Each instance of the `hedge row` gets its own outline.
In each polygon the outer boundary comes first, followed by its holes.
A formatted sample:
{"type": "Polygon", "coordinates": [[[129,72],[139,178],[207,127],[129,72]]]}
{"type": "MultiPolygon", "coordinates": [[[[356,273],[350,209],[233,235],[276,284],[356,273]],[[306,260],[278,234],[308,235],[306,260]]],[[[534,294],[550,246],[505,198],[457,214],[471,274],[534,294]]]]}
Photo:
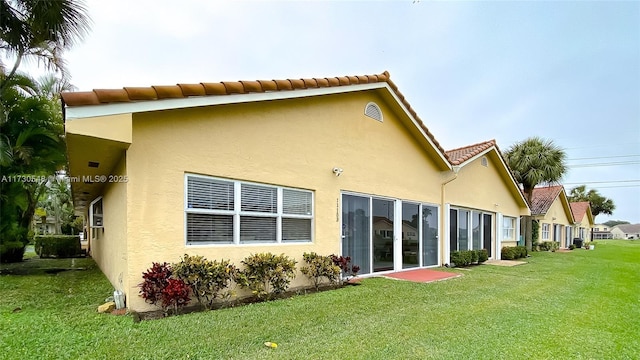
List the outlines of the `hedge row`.
{"type": "Polygon", "coordinates": [[[36,253],[42,258],[49,257],[54,257],[63,258],[79,256],[82,253],[81,248],[80,239],[78,235],[44,235],[35,237],[35,244],[34,248],[36,253]]]}
{"type": "Polygon", "coordinates": [[[452,251],[450,255],[450,265],[453,267],[463,267],[468,266],[474,264],[481,264],[488,260],[488,252],[485,248],[480,250],[452,251]]]}

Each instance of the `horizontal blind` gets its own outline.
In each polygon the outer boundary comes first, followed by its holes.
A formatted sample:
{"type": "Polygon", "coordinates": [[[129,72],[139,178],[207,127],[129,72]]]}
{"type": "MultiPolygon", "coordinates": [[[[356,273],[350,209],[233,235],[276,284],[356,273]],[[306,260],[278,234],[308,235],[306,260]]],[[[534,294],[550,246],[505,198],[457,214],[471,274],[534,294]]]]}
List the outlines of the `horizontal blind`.
{"type": "Polygon", "coordinates": [[[312,215],[312,196],[311,192],[288,189],[283,189],[283,214],[302,215],[312,215]]]}
{"type": "Polygon", "coordinates": [[[202,242],[229,243],[233,243],[233,216],[229,215],[198,214],[194,213],[187,213],[187,242],[193,243],[202,242]]]}
{"type": "Polygon", "coordinates": [[[282,218],[282,241],[311,241],[311,219],[289,218],[282,218]]]}
{"type": "Polygon", "coordinates": [[[240,242],[276,242],[277,225],[277,221],[276,217],[263,217],[241,216],[240,219],[240,242]]]}
{"type": "Polygon", "coordinates": [[[196,177],[188,177],[188,192],[187,207],[195,209],[222,210],[232,211],[234,208],[234,182],[196,177]]]}
{"type": "Polygon", "coordinates": [[[241,210],[246,212],[277,213],[277,188],[250,184],[241,184],[241,210]]]}

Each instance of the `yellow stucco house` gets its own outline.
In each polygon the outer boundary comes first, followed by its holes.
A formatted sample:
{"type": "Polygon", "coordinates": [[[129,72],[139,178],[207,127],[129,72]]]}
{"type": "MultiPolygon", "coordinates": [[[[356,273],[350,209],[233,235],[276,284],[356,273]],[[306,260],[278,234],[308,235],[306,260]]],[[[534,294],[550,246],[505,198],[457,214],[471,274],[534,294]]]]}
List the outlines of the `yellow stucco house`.
{"type": "MultiPolygon", "coordinates": [[[[500,212],[515,217],[526,212],[501,166],[505,163],[493,149],[476,159],[460,162],[456,171],[447,155],[386,73],[379,75],[185,84],[63,93],[69,171],[76,210],[87,218],[90,253],[115,288],[127,294],[127,307],[141,312],[152,308],[137,295],[142,273],[154,262],[176,262],[183,254],[202,255],[210,259],[229,259],[237,265],[249,254],[260,252],[284,253],[302,263],[303,252],[349,255],[365,275],[422,267],[441,266],[448,261],[448,216],[453,204],[491,215],[491,237],[500,233],[500,212]],[[470,181],[485,157],[491,165],[486,183],[496,182],[479,197],[454,196],[450,187],[470,181]],[[495,192],[502,210],[494,210],[491,192],[495,192]]],[[[292,286],[306,284],[306,279],[299,274],[292,286]]]]}
{"type": "Polygon", "coordinates": [[[580,238],[584,241],[592,241],[592,230],[594,226],[594,218],[588,201],[583,202],[570,202],[570,205],[574,219],[574,233],[576,238],[580,238]]]}
{"type": "Polygon", "coordinates": [[[568,247],[572,242],[573,238],[577,237],[574,227],[574,217],[564,187],[560,185],[552,186],[538,187],[534,188],[532,196],[531,213],[535,220],[539,220],[539,241],[553,241],[557,243],[559,247],[568,247]]]}
{"type": "Polygon", "coordinates": [[[491,258],[499,258],[503,246],[515,246],[520,236],[520,216],[530,215],[530,210],[510,170],[494,140],[484,142],[446,151],[448,157],[453,167],[453,172],[449,182],[442,186],[447,218],[448,240],[445,244],[447,250],[487,249],[491,258]]]}

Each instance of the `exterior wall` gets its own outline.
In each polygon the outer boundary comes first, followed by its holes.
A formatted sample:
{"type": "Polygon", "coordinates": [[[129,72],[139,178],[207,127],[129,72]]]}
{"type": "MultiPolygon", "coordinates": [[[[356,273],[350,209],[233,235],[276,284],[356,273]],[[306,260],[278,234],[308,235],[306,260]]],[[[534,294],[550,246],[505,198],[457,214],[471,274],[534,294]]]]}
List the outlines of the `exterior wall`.
{"type": "MultiPolygon", "coordinates": [[[[497,238],[501,241],[500,247],[517,245],[517,235],[519,227],[514,228],[514,238],[510,241],[502,240],[502,222],[497,215],[499,212],[503,216],[513,217],[517,220],[521,215],[528,215],[529,211],[525,204],[518,201],[517,194],[510,189],[515,186],[509,183],[503,176],[498,169],[501,164],[497,154],[493,150],[485,155],[488,166],[482,165],[482,156],[465,165],[459,170],[457,178],[445,186],[445,201],[455,208],[462,208],[482,211],[493,214],[493,237],[492,246],[495,250],[497,238]]],[[[447,245],[449,241],[448,228],[445,234],[447,245]]],[[[445,216],[449,217],[449,212],[445,212],[445,216]]]]}
{"type": "Polygon", "coordinates": [[[576,234],[579,236],[580,232],[580,228],[584,228],[584,238],[583,240],[587,241],[591,241],[591,233],[592,225],[589,221],[589,217],[585,214],[582,219],[579,223],[575,225],[574,230],[574,234],[576,234]]]}
{"type": "MultiPolygon", "coordinates": [[[[151,309],[137,294],[136,286],[141,280],[141,274],[155,261],[176,262],[183,254],[202,255],[209,259],[229,259],[237,265],[251,253],[264,252],[283,253],[296,259],[300,267],[303,252],[314,251],[321,254],[340,253],[341,192],[346,191],[435,204],[440,203],[440,187],[444,176],[424,149],[416,129],[408,128],[374,92],[361,92],[302,99],[293,99],[136,114],[133,118],[133,142],[127,152],[129,231],[129,253],[128,306],[136,310],[151,309]],[[315,203],[313,239],[312,243],[248,245],[209,245],[187,246],[185,239],[185,173],[189,173],[313,190],[315,203]],[[364,115],[365,104],[374,100],[382,110],[385,121],[379,122],[364,115]],[[336,177],[332,171],[335,166],[344,169],[341,177],[336,177]]],[[[307,279],[299,273],[292,286],[307,284],[307,279]]]]}
{"type": "MultiPolygon", "coordinates": [[[[573,222],[572,218],[568,217],[565,208],[562,203],[561,196],[558,196],[554,201],[543,218],[539,219],[539,241],[553,241],[553,225],[559,224],[563,226],[560,237],[560,246],[567,246],[567,240],[573,240],[571,239],[566,239],[566,226],[573,226],[573,222]],[[549,224],[550,229],[549,231],[549,239],[543,239],[543,224],[549,224]]],[[[574,229],[573,237],[578,237],[574,229]]]]}
{"type": "MultiPolygon", "coordinates": [[[[105,275],[116,289],[123,291],[129,288],[127,273],[128,260],[127,253],[128,249],[127,232],[127,183],[107,183],[103,191],[102,199],[103,205],[103,228],[88,228],[88,233],[91,255],[105,275]]],[[[127,175],[126,166],[124,157],[112,171],[113,175],[127,175]]]]}

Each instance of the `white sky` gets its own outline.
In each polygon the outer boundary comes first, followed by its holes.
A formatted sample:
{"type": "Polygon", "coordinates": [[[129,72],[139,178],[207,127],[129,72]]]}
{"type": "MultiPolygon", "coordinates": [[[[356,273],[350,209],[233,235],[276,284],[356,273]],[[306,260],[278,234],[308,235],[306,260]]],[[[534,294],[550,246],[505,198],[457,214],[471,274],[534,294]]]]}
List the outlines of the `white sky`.
{"type": "Polygon", "coordinates": [[[269,2],[170,0],[113,0],[107,1],[89,0],[88,5],[94,25],[87,39],[65,55],[73,82],[80,90],[206,82],[376,74],[388,70],[393,80],[444,148],[449,149],[492,139],[505,151],[513,143],[535,135],[553,140],[567,151],[569,164],[586,166],[572,166],[564,181],[567,191],[581,183],[614,200],[617,208],[613,216],[598,215],[597,222],[618,219],[640,224],[640,2],[589,1],[585,2],[431,2],[424,1],[350,2],[269,2]]]}

